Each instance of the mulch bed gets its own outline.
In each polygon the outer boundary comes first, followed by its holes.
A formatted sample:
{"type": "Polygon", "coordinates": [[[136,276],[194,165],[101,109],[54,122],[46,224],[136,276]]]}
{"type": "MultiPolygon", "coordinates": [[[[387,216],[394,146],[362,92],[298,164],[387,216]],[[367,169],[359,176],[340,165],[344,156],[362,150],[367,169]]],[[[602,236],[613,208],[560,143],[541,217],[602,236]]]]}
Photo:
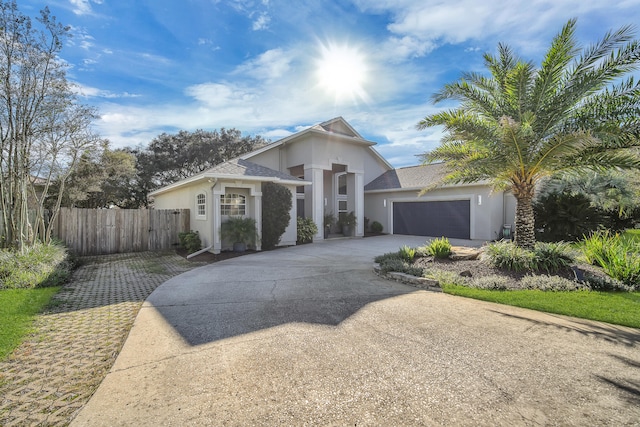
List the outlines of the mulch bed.
{"type": "MultiPolygon", "coordinates": [[[[455,261],[448,259],[435,259],[428,256],[423,258],[416,258],[413,265],[417,267],[436,270],[442,270],[457,273],[472,278],[488,277],[492,275],[506,277],[513,280],[514,287],[518,289],[518,284],[520,280],[527,275],[553,275],[562,277],[571,280],[576,280],[576,275],[572,269],[561,270],[553,273],[529,271],[523,272],[515,272],[497,268],[482,260],[461,260],[455,261]]],[[[596,267],[584,264],[579,264],[576,267],[583,272],[588,272],[588,274],[604,277],[607,276],[602,270],[596,267]]]]}

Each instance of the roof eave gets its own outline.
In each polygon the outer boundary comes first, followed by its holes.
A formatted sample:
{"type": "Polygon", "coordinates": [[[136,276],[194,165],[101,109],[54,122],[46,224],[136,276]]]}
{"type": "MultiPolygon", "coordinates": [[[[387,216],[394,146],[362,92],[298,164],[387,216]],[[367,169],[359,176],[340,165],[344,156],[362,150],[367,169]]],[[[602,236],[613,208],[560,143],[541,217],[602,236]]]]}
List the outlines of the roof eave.
{"type": "Polygon", "coordinates": [[[152,197],[181,188],[185,186],[209,179],[237,181],[272,182],[288,185],[304,186],[313,184],[309,181],[299,180],[289,180],[277,177],[236,175],[232,174],[220,174],[204,172],[200,174],[193,176],[153,191],[148,194],[148,197],[152,197]]]}
{"type": "MultiPolygon", "coordinates": [[[[371,194],[389,192],[406,191],[421,191],[429,186],[420,187],[420,186],[414,187],[406,187],[383,189],[366,190],[363,192],[371,194]]],[[[432,190],[457,188],[464,187],[485,186],[489,185],[489,181],[481,181],[479,182],[471,183],[451,184],[443,185],[434,187],[432,190]]]]}

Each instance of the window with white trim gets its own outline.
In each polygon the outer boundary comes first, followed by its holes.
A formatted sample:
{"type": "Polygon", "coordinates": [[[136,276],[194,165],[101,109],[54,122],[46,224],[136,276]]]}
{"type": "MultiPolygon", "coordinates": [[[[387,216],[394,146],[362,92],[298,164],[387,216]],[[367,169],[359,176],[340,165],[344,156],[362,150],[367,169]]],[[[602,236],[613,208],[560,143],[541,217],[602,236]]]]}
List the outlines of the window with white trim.
{"type": "Polygon", "coordinates": [[[221,215],[236,216],[245,215],[246,211],[246,198],[244,195],[233,193],[229,193],[220,196],[220,203],[221,215]]]}
{"type": "Polygon", "coordinates": [[[206,219],[206,194],[204,193],[200,193],[196,195],[196,219],[206,219]]]}

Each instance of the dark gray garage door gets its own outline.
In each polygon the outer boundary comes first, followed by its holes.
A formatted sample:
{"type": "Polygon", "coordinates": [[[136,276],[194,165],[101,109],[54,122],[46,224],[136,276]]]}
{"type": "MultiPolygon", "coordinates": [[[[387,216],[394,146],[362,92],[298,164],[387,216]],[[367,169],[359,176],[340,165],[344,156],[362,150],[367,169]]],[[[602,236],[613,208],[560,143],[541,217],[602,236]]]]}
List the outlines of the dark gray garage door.
{"type": "Polygon", "coordinates": [[[453,238],[470,239],[470,200],[456,200],[454,201],[412,202],[394,202],[393,207],[393,233],[398,234],[428,236],[438,237],[442,236],[453,238]]]}

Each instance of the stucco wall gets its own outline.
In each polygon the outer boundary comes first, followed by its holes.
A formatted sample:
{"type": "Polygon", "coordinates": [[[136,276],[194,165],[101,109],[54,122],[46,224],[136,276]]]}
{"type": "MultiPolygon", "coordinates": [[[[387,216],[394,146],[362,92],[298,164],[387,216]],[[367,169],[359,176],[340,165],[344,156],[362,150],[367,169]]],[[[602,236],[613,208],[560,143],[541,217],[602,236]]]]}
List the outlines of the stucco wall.
{"type": "Polygon", "coordinates": [[[384,226],[384,232],[389,233],[393,231],[392,215],[394,202],[421,201],[466,200],[470,201],[471,222],[470,227],[470,238],[476,240],[493,240],[498,238],[503,226],[504,200],[503,193],[491,194],[490,188],[486,186],[463,186],[452,188],[445,188],[433,190],[418,198],[418,190],[377,193],[365,193],[365,216],[369,218],[369,224],[376,220],[384,226]]]}
{"type": "Polygon", "coordinates": [[[213,242],[212,227],[212,199],[211,184],[205,182],[191,186],[181,188],[158,195],[154,197],[154,208],[159,209],[190,209],[190,229],[199,232],[203,247],[208,247],[213,242]],[[206,196],[206,219],[202,219],[196,218],[196,195],[203,192],[206,196]]]}

